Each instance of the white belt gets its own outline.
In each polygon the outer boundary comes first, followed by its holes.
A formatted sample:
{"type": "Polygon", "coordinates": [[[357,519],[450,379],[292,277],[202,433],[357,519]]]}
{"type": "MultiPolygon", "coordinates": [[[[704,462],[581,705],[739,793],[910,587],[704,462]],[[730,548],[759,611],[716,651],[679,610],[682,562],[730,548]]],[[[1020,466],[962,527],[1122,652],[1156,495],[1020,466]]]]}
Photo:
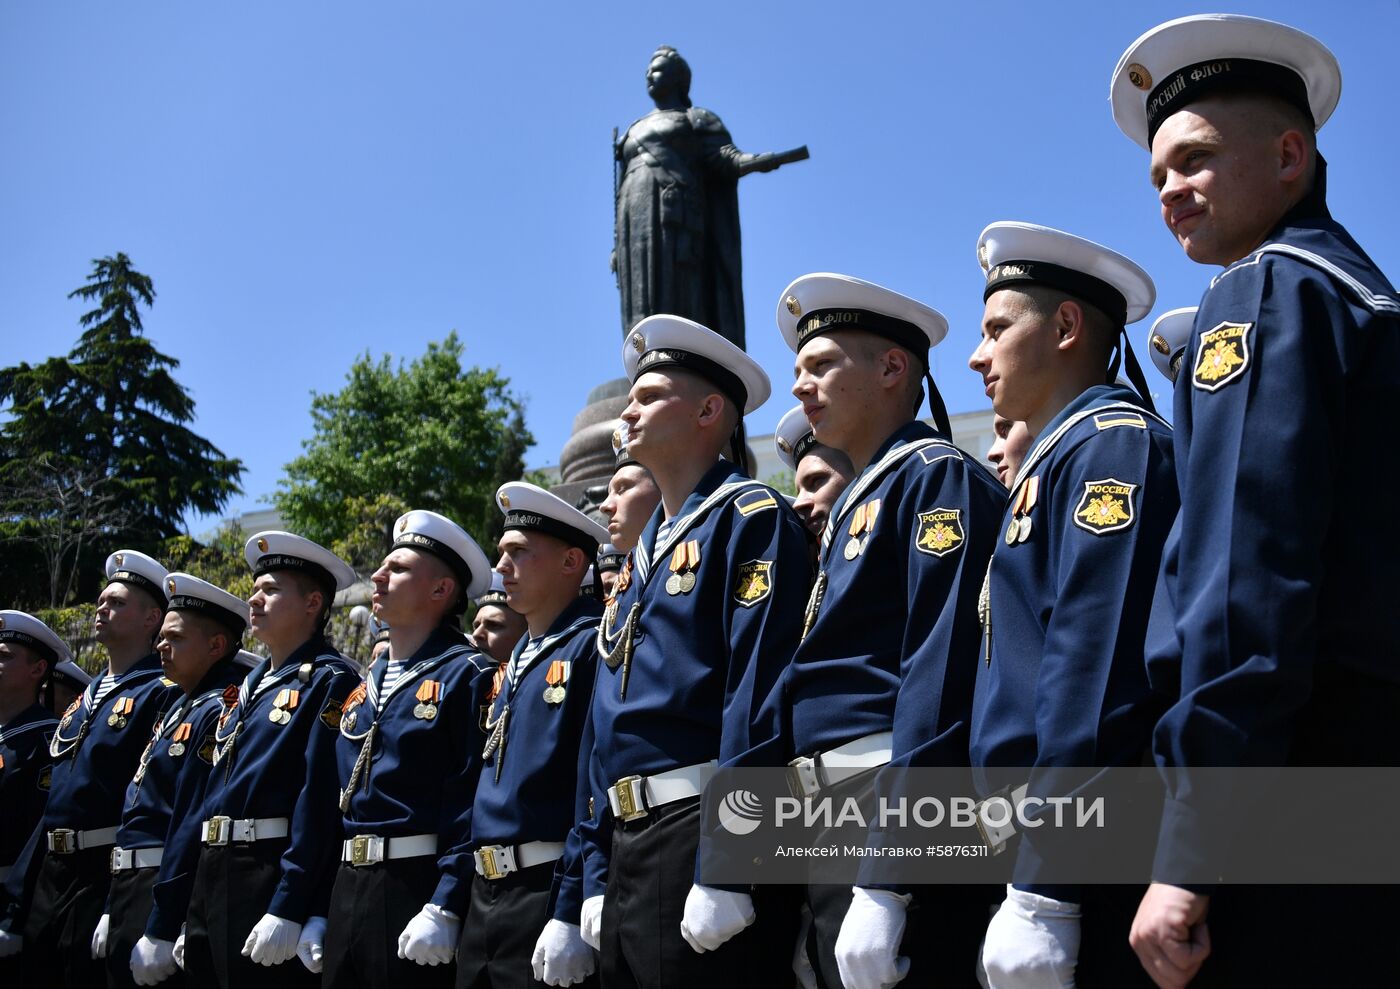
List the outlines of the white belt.
{"type": "Polygon", "coordinates": [[[500,879],[514,872],[537,865],[556,861],[563,855],[565,847],[563,842],[534,841],[518,845],[487,845],[473,851],[477,873],[489,880],[500,879]]]}
{"type": "Polygon", "coordinates": [[[1014,787],[1009,786],[999,790],[977,804],[975,808],[977,827],[985,843],[993,855],[998,854],[1004,850],[1008,841],[1016,834],[1015,815],[1014,809],[1024,800],[1029,785],[1024,783],[1014,787]],[[993,800],[1005,800],[1013,810],[1007,816],[1007,821],[998,827],[988,823],[983,812],[986,805],[993,800]]]}
{"type": "Polygon", "coordinates": [[[437,854],[437,834],[421,834],[412,836],[388,838],[372,835],[358,835],[343,841],[341,860],[357,867],[375,864],[384,861],[433,855],[437,854]]]}
{"type": "Polygon", "coordinates": [[[891,759],[892,733],[887,731],[867,735],[810,757],[801,757],[790,762],[788,768],[788,782],[793,795],[799,799],[815,795],[821,790],[835,785],[868,770],[886,765],[891,759]]]}
{"type": "Polygon", "coordinates": [[[719,767],[716,760],[689,766],[646,777],[631,776],[618,780],[607,792],[610,808],[615,817],[625,822],[645,817],[651,810],[672,802],[700,795],[719,767]]]}
{"type": "Polygon", "coordinates": [[[114,827],[80,831],[69,829],[54,829],[47,832],[47,848],[52,854],[69,854],[82,850],[114,844],[118,828],[114,827]]]}
{"type": "Polygon", "coordinates": [[[218,816],[202,822],[201,839],[204,844],[211,846],[224,846],[231,842],[246,843],[269,839],[285,837],[289,834],[289,821],[286,817],[257,819],[234,819],[224,816],[218,816]]]}
{"type": "Polygon", "coordinates": [[[157,867],[161,865],[163,857],[163,847],[158,846],[137,849],[113,848],[110,854],[110,872],[115,873],[135,869],[157,867]]]}

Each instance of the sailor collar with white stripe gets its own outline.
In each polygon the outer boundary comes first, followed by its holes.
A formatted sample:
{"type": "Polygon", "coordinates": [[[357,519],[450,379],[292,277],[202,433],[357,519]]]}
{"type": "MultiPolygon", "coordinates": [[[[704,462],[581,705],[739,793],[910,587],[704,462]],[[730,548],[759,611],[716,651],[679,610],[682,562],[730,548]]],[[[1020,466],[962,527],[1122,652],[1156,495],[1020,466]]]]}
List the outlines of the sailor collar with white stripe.
{"type": "Polygon", "coordinates": [[[1120,411],[1136,413],[1171,428],[1167,421],[1131,401],[1116,397],[1095,405],[1098,399],[1118,395],[1134,396],[1131,391],[1116,385],[1099,385],[1088,389],[1075,399],[1060,413],[1061,421],[1034,445],[1018,470],[1017,482],[1012,492],[1013,496],[1054,448],[1078,423],[1093,415],[1099,415],[1109,411],[1120,411]],[[1082,403],[1083,408],[1075,408],[1082,403]]]}
{"type": "Polygon", "coordinates": [[[601,615],[594,613],[577,614],[570,618],[568,612],[578,610],[571,607],[559,616],[567,623],[562,626],[548,632],[530,649],[530,640],[523,638],[518,642],[507,663],[506,677],[515,685],[537,661],[548,654],[558,643],[581,629],[594,628],[600,623],[601,615]],[[531,655],[525,657],[527,650],[531,655]]]}
{"type": "Polygon", "coordinates": [[[941,436],[930,436],[906,440],[900,435],[907,426],[896,433],[891,446],[879,459],[868,465],[842,495],[834,511],[828,519],[822,534],[822,547],[824,552],[829,545],[837,527],[872,488],[909,455],[934,446],[940,446],[956,451],[956,447],[941,436]]]}
{"type": "MultiPolygon", "coordinates": [[[[152,652],[115,678],[108,692],[103,699],[103,703],[115,696],[119,696],[118,691],[126,687],[143,684],[161,675],[162,671],[158,657],[152,652]]],[[[86,726],[101,706],[95,699],[97,690],[105,676],[95,676],[80,697],[78,728],[74,735],[66,736],[62,735],[63,723],[61,719],[54,736],[54,744],[59,745],[74,745],[83,733],[86,726]]],[[[56,758],[64,752],[53,752],[56,758]]]]}
{"type": "Polygon", "coordinates": [[[747,477],[728,461],[717,461],[683,503],[680,512],[669,520],[663,518],[664,507],[659,506],[645,528],[634,552],[635,557],[645,557],[645,563],[638,559],[639,569],[649,570],[650,562],[663,559],[685,535],[696,527],[711,511],[734,495],[748,488],[763,487],[762,482],[747,477]],[[669,523],[666,538],[647,551],[647,542],[654,540],[661,525],[669,523]],[[707,496],[701,493],[712,484],[717,485],[707,496]]]}
{"type": "Polygon", "coordinates": [[[382,684],[388,663],[380,663],[366,681],[366,698],[377,715],[383,712],[389,701],[403,691],[405,687],[454,658],[476,652],[470,643],[450,640],[445,634],[435,631],[420,649],[419,654],[426,649],[430,654],[420,659],[415,656],[403,663],[397,680],[389,690],[382,692],[382,684]]]}
{"type": "Polygon", "coordinates": [[[8,724],[0,728],[0,746],[32,731],[57,726],[57,720],[48,710],[40,705],[35,704],[21,712],[8,724]]]}
{"type": "Polygon", "coordinates": [[[1373,292],[1358,280],[1334,263],[1318,254],[1290,244],[1274,242],[1264,244],[1245,258],[1216,275],[1211,282],[1212,289],[1225,277],[1240,269],[1260,262],[1265,254],[1277,254],[1289,257],[1317,268],[1330,276],[1361,305],[1375,313],[1395,316],[1400,314],[1400,301],[1393,295],[1387,295],[1373,292]]]}
{"type": "Polygon", "coordinates": [[[179,703],[174,706],[162,716],[159,734],[164,735],[166,731],[215,697],[222,697],[228,685],[224,680],[223,673],[237,663],[239,653],[215,663],[206,674],[200,686],[208,683],[212,677],[220,681],[201,690],[198,686],[194,693],[182,696],[179,703]]]}

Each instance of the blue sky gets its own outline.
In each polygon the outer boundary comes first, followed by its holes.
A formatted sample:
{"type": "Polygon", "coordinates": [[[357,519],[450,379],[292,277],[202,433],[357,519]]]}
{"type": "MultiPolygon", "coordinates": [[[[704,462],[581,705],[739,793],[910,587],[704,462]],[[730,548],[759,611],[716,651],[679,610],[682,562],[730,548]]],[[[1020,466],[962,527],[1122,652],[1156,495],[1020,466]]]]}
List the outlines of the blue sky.
{"type": "MultiPolygon", "coordinates": [[[[1400,277],[1400,219],[1394,126],[1400,3],[1020,4],[713,2],[705,5],[398,3],[12,2],[0,6],[0,358],[6,364],[67,352],[78,335],[79,304],[66,298],[98,256],[124,251],[154,279],[159,298],[145,325],[197,401],[197,429],[250,468],[228,514],[257,507],[310,432],[309,392],[339,389],[351,360],[365,351],[411,357],[456,328],[473,363],[501,368],[528,402],[533,466],[555,461],[589,388],[620,373],[617,292],[607,265],[612,236],[610,133],[649,109],[642,75],[656,44],[674,44],[694,67],[693,100],[721,115],[741,149],[758,152],[809,144],[811,160],[741,182],[748,346],[775,379],[777,397],[750,419],[750,432],[769,432],[786,408],[791,359],[772,323],[778,293],[795,276],[815,269],[848,272],[911,294],[946,312],[953,327],[934,369],[953,413],[986,406],[976,377],[965,366],[982,308],[974,239],[991,220],[1020,219],[1060,226],[1127,252],[1156,277],[1160,311],[1195,303],[1212,271],[1188,262],[1162,227],[1147,179],[1147,155],[1118,132],[1107,109],[1108,76],[1125,45],[1160,20],[1215,8],[1272,17],[1316,34],[1339,56],[1345,79],[1340,107],[1320,137],[1329,162],[1332,210],[1392,277],[1400,277]]],[[[189,519],[197,534],[214,520],[189,519]]]]}

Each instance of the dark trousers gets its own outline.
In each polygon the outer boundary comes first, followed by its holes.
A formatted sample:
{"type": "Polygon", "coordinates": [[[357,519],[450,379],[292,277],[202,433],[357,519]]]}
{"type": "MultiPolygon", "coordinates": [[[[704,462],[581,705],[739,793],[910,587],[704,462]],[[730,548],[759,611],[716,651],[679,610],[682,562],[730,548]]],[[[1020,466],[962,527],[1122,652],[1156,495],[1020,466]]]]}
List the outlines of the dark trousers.
{"type": "MultiPolygon", "coordinates": [[[[1400,929],[1400,889],[1386,885],[1222,885],[1213,891],[1207,921],[1213,948],[1192,987],[1229,987],[1256,985],[1275,987],[1359,986],[1391,981],[1394,961],[1396,931],[1400,929]]],[[[1400,766],[1400,685],[1328,664],[1315,667],[1312,697],[1296,719],[1290,765],[1312,767],[1339,766],[1400,766]]],[[[1362,828],[1358,832],[1320,840],[1391,843],[1394,839],[1384,824],[1380,829],[1362,828]]],[[[1355,818],[1339,811],[1338,822],[1355,818]]]]}
{"type": "MultiPolygon", "coordinates": [[[[533,978],[531,960],[536,940],[549,919],[549,896],[554,873],[554,863],[545,863],[522,870],[497,880],[488,880],[479,875],[473,878],[470,907],[458,949],[456,989],[520,989],[544,985],[533,978]]],[[[596,975],[580,985],[597,986],[596,975]]]]}
{"type": "Polygon", "coordinates": [[[41,866],[24,932],[25,985],[36,987],[91,987],[105,984],[105,975],[102,963],[91,958],[91,944],[93,933],[104,911],[111,876],[109,871],[110,847],[101,847],[64,855],[47,853],[41,866]]]}
{"type": "MultiPolygon", "coordinates": [[[[981,943],[1000,888],[986,885],[912,886],[913,899],[906,914],[906,927],[898,954],[910,959],[909,984],[955,987],[977,987],[976,972],[981,943]]],[[[814,919],[807,943],[807,953],[822,989],[842,989],[834,951],[837,937],[853,897],[851,885],[808,885],[806,901],[814,919]]]]}
{"type": "Polygon", "coordinates": [[[629,823],[619,822],[614,833],[601,930],[601,983],[609,989],[737,989],[746,985],[762,989],[792,984],[791,958],[797,932],[798,912],[773,905],[772,891],[760,887],[753,891],[756,922],[714,951],[697,954],[684,940],[680,931],[685,901],[693,883],[700,830],[700,801],[696,798],[670,804],[652,811],[647,817],[629,823]]]}
{"type": "MultiPolygon", "coordinates": [[[[144,934],[153,903],[152,888],[159,870],[153,867],[125,870],[112,876],[108,901],[109,925],[106,963],[107,985],[113,989],[124,989],[135,985],[130,967],[130,957],[134,947],[144,934]]],[[[178,970],[160,984],[164,987],[179,987],[184,985],[183,973],[178,970]]]]}
{"type": "Polygon", "coordinates": [[[240,845],[207,846],[201,850],[186,922],[185,971],[188,984],[233,989],[280,989],[284,987],[315,986],[319,980],[295,957],[275,967],[259,965],[240,954],[248,935],[267,910],[281,876],[280,858],[287,845],[286,839],[272,839],[240,845]]]}
{"type": "Polygon", "coordinates": [[[411,919],[429,902],[440,878],[436,857],[429,855],[357,867],[341,864],[332,891],[325,943],[322,985],[330,989],[419,989],[423,987],[452,987],[455,976],[455,964],[429,966],[398,958],[398,938],[411,919]]]}

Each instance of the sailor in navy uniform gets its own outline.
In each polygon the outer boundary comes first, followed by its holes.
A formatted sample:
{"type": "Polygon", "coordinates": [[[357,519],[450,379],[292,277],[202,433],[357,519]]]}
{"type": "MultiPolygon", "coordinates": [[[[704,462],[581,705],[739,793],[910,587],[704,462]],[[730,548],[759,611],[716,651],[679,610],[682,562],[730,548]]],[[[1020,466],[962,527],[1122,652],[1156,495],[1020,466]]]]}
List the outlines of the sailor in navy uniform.
{"type": "Polygon", "coordinates": [[[91,938],[103,912],[110,880],[109,855],[121,818],[124,795],[158,715],[179,690],[163,677],[153,647],[166,604],[164,589],[165,570],[156,560],[132,550],[120,550],[106,559],[107,584],[97,599],[95,637],[107,650],[110,665],[104,675],[94,680],[60,720],[49,748],[54,759],[49,797],[41,827],[10,877],[8,915],[0,926],[24,937],[27,980],[32,985],[100,985],[105,979],[101,963],[91,957],[91,938]],[[31,868],[39,870],[31,897],[18,887],[32,877],[31,868]]]}
{"type": "Polygon", "coordinates": [[[1157,370],[1173,385],[1178,377],[1198,308],[1193,306],[1170,310],[1157,318],[1149,331],[1148,341],[1152,360],[1157,370]]]}
{"type": "Polygon", "coordinates": [[[599,512],[606,517],[612,551],[608,559],[616,560],[619,573],[627,555],[634,547],[643,529],[660,503],[660,491],[650,473],[629,451],[628,428],[625,422],[613,430],[612,439],[615,463],[614,472],[608,486],[606,498],[599,507],[599,512]]]}
{"type": "MultiPolygon", "coordinates": [[[[9,882],[15,865],[42,817],[49,792],[52,757],[48,748],[58,721],[40,701],[43,684],[52,679],[54,668],[61,662],[72,663],[67,645],[43,622],[23,612],[0,609],[0,805],[6,809],[0,820],[0,884],[9,882]]],[[[0,930],[0,974],[7,984],[19,984],[21,936],[0,930]]],[[[9,894],[0,886],[0,910],[7,904],[9,894]]]]}
{"type": "MultiPolygon", "coordinates": [[[[1124,328],[1148,315],[1156,290],[1149,275],[1128,258],[1090,241],[1036,224],[1000,221],[985,228],[976,247],[985,275],[982,338],[968,364],[981,375],[997,414],[1025,423],[1035,439],[1012,487],[982,604],[983,635],[971,729],[971,755],[982,797],[1004,787],[1023,788],[1034,770],[1033,788],[1052,787],[1044,796],[1067,796],[1055,771],[1075,767],[1142,766],[1154,722],[1165,706],[1150,689],[1144,657],[1146,628],[1163,545],[1178,508],[1170,427],[1153,413],[1136,360],[1128,364],[1137,392],[1114,381],[1120,360],[1130,359],[1124,328]]],[[[1081,986],[1150,985],[1126,941],[1140,888],[1075,885],[1064,879],[1066,852],[1055,845],[1051,829],[1025,830],[1016,847],[1012,886],[987,932],[982,955],[990,985],[1077,984],[1081,986]]]]}
{"type": "Polygon", "coordinates": [[[784,414],[775,431],[774,444],[779,459],[793,474],[793,483],[797,493],[793,505],[794,510],[803,521],[818,547],[821,534],[837,500],[853,478],[855,471],[848,456],[843,452],[818,442],[802,407],[798,405],[784,414]]]}
{"type": "Polygon", "coordinates": [[[506,663],[527,629],[525,618],[510,608],[501,574],[493,571],[491,588],[475,599],[476,611],[473,620],[472,642],[475,646],[498,664],[506,663]]]}
{"type": "Polygon", "coordinates": [[[596,968],[592,949],[579,936],[577,896],[569,906],[571,920],[551,919],[549,908],[554,874],[572,826],[580,762],[579,745],[590,704],[596,664],[596,632],[602,608],[591,581],[583,580],[607,531],[578,510],[534,485],[521,482],[502,485],[495,496],[505,521],[496,571],[502,576],[508,605],[528,621],[528,636],[517,644],[505,668],[501,688],[487,712],[487,736],[471,814],[471,854],[475,865],[469,913],[457,951],[457,986],[466,989],[537,984],[573,984],[585,980],[596,968]]]}
{"type": "MultiPolygon", "coordinates": [[[[786,677],[786,718],[777,758],[789,763],[794,796],[826,796],[869,783],[873,770],[895,759],[907,763],[964,766],[976,626],[976,594],[994,538],[993,527],[1005,494],[982,465],[952,444],[944,405],[929,375],[929,351],[948,331],[943,314],[896,292],[850,276],[821,273],[799,277],[778,297],[777,323],[785,341],[796,355],[794,391],[818,442],[847,454],[856,473],[825,522],[817,576],[805,609],[804,636],[786,677]],[[926,379],[936,426],[916,421],[926,379]]],[[[908,912],[913,928],[900,946],[912,890],[813,884],[804,891],[813,922],[798,944],[794,963],[824,986],[890,984],[912,969],[919,982],[962,984],[972,979],[974,947],[958,934],[979,911],[959,889],[935,896],[919,889],[919,909],[908,912]],[[925,923],[941,927],[932,939],[920,934],[925,923]]]]}
{"type": "MultiPolygon", "coordinates": [[[[308,960],[319,942],[314,920],[325,915],[334,855],[336,775],[334,749],[342,704],[357,680],[351,666],[323,637],[335,592],[353,583],[354,571],[338,557],[307,539],[281,531],[266,531],[249,538],[244,554],[254,575],[254,590],[249,602],[249,627],[271,654],[245,677],[233,705],[224,711],[216,725],[213,764],[202,808],[197,812],[200,846],[162,862],[161,882],[192,873],[183,963],[191,984],[276,986],[314,984],[310,960],[296,961],[301,940],[308,960]]],[[[179,915],[174,896],[165,925],[179,915]]]]}
{"type": "Polygon", "coordinates": [[[321,836],[343,838],[325,937],[324,985],[333,986],[453,985],[453,959],[468,904],[473,863],[467,847],[471,831],[471,803],[482,759],[481,713],[497,664],[474,647],[457,625],[468,601],[489,589],[491,567],[478,545],[460,526],[437,513],[415,509],[396,520],[394,546],[374,576],[374,615],[390,625],[390,656],[373,667],[346,704],[338,746],[341,828],[321,836]]]}
{"type": "MultiPolygon", "coordinates": [[[[1395,607],[1400,581],[1388,542],[1356,519],[1356,491],[1387,492],[1396,489],[1395,459],[1374,454],[1391,446],[1392,399],[1400,383],[1400,300],[1390,282],[1327,208],[1326,164],[1317,150],[1317,134],[1338,104],[1342,76],[1335,58],[1317,39],[1284,24],[1219,13],[1178,19],[1149,30],[1122,54],[1111,81],[1112,114],[1123,132],[1151,153],[1150,174],[1165,224],[1193,261],[1223,267],[1203,296],[1174,393],[1175,458],[1183,508],[1162,572],[1174,582],[1175,619],[1170,628],[1151,630],[1149,661],[1180,667],[1180,699],[1156,728],[1155,755],[1164,767],[1400,765],[1400,666],[1400,615],[1395,607]]],[[[1178,772],[1163,811],[1151,886],[1133,927],[1139,957],[1162,985],[1180,985],[1196,974],[1228,984],[1361,984],[1388,966],[1397,912],[1391,889],[1305,887],[1281,896],[1275,888],[1194,886],[1230,872],[1222,840],[1240,821],[1236,796],[1178,772]]]]}
{"type": "Polygon", "coordinates": [[[619,575],[626,557],[626,553],[618,551],[616,547],[610,543],[605,543],[600,546],[595,566],[602,597],[605,598],[611,595],[613,587],[619,575]]]}
{"type": "Polygon", "coordinates": [[[765,911],[748,889],[725,890],[698,883],[696,858],[700,829],[700,794],[720,762],[739,755],[775,729],[778,681],[797,641],[808,578],[806,541],[800,522],[780,494],[719,457],[728,444],[744,460],[742,415],[759,407],[771,391],[767,376],[747,354],[707,328],[679,317],[653,316],[638,322],[624,342],[623,361],[632,387],[623,417],[629,428],[629,452],[653,474],[663,503],[647,524],[617,585],[598,638],[602,654],[591,712],[594,737],[590,776],[594,815],[578,824],[584,855],[582,926],[586,939],[601,937],[601,974],[604,984],[649,986],[713,986],[720,980],[773,985],[787,966],[771,951],[770,925],[791,926],[781,911],[765,911]]]}
{"type": "Polygon", "coordinates": [[[91,682],[92,676],[70,658],[58,663],[51,671],[47,690],[42,697],[42,702],[57,718],[78,698],[91,682]]]}
{"type": "MultiPolygon", "coordinates": [[[[152,889],[175,818],[178,792],[192,783],[201,794],[212,756],[212,745],[204,750],[205,760],[199,758],[200,741],[212,734],[225,690],[239,682],[251,667],[238,663],[239,645],[246,623],[246,603],[216,586],[181,572],[165,577],[169,603],[156,648],[165,674],[182,691],[158,717],[126,793],[121,823],[110,856],[111,883],[105,911],[92,937],[92,956],[106,959],[108,986],[152,985],[175,976],[174,935],[158,940],[144,936],[152,906],[152,889]]],[[[179,827],[197,841],[197,821],[183,820],[179,827]]],[[[172,922],[177,931],[181,917],[172,922]]]]}

